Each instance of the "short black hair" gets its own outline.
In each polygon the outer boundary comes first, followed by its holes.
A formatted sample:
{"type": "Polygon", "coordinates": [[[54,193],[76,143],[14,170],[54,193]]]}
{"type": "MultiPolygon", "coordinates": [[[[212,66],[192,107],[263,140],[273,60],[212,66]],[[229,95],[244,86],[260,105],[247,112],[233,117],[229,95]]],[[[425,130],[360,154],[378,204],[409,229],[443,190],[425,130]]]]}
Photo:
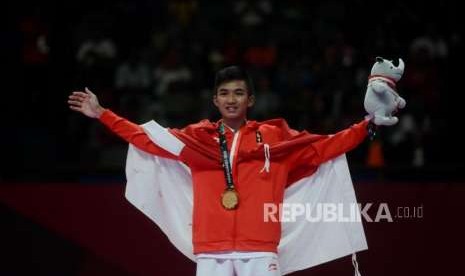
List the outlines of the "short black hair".
{"type": "Polygon", "coordinates": [[[250,96],[254,94],[254,88],[252,80],[250,76],[247,71],[240,67],[235,65],[231,66],[229,66],[222,69],[217,72],[215,78],[214,90],[214,94],[218,93],[217,92],[218,87],[222,84],[229,81],[240,80],[241,80],[245,81],[248,91],[248,95],[250,96]]]}

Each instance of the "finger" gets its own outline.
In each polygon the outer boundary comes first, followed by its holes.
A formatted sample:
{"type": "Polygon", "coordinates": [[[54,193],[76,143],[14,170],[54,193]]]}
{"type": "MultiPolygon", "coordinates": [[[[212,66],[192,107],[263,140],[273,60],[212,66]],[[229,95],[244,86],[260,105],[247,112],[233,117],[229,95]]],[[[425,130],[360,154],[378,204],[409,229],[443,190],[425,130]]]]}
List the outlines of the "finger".
{"type": "Polygon", "coordinates": [[[81,107],[82,105],[82,103],[80,101],[68,100],[68,103],[71,105],[81,107]]]}
{"type": "Polygon", "coordinates": [[[71,110],[79,112],[81,112],[81,109],[78,107],[73,106],[69,106],[71,110]]]}
{"type": "Polygon", "coordinates": [[[86,86],[85,88],[85,92],[89,95],[94,95],[86,86]]]}
{"type": "Polygon", "coordinates": [[[88,97],[88,94],[85,93],[80,91],[75,91],[71,94],[73,95],[83,97],[88,97]]]}
{"type": "Polygon", "coordinates": [[[73,100],[78,100],[83,101],[87,99],[87,97],[78,96],[72,95],[71,94],[68,98],[68,99],[73,100]]]}

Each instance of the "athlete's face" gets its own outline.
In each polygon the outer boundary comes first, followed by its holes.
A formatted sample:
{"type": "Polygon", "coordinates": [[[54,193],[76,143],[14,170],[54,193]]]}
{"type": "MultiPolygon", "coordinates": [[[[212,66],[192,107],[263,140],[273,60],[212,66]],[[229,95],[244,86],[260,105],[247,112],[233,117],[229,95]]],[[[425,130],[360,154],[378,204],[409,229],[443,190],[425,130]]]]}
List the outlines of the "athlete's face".
{"type": "Polygon", "coordinates": [[[235,121],[238,120],[242,121],[246,119],[247,111],[248,107],[251,107],[254,103],[254,95],[249,96],[249,92],[245,81],[241,80],[233,80],[226,82],[222,83],[217,89],[216,93],[213,98],[213,102],[218,108],[222,116],[223,120],[231,121],[231,120],[235,121]]]}

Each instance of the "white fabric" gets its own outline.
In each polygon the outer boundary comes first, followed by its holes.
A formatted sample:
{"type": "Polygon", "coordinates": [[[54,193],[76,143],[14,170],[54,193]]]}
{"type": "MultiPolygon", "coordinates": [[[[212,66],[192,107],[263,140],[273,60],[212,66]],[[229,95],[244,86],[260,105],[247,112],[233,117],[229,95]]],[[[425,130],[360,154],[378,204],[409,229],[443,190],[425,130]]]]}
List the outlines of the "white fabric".
{"type": "MultiPolygon", "coordinates": [[[[192,242],[192,211],[193,201],[191,171],[180,162],[148,154],[130,145],[126,165],[127,184],[126,191],[126,198],[135,206],[155,222],[168,237],[175,247],[190,259],[195,261],[192,242]]],[[[282,235],[278,251],[279,261],[282,275],[314,266],[363,250],[368,249],[361,221],[355,222],[315,222],[311,223],[302,216],[295,222],[282,222],[282,235]]],[[[345,154],[321,165],[317,171],[311,176],[300,180],[289,187],[285,192],[284,203],[330,203],[343,204],[344,214],[348,214],[350,206],[357,203],[345,154]]],[[[166,142],[175,144],[181,142],[172,134],[166,142]]],[[[157,137],[158,132],[152,132],[149,137],[157,137]]],[[[360,218],[359,208],[355,208],[356,212],[360,218]]]]}
{"type": "Polygon", "coordinates": [[[192,215],[193,197],[192,184],[190,170],[180,162],[148,154],[135,148],[134,146],[130,145],[126,162],[126,174],[127,178],[126,197],[135,207],[141,211],[156,223],[174,245],[179,250],[189,258],[195,260],[193,252],[192,237],[192,215]]]}
{"type": "Polygon", "coordinates": [[[265,161],[264,166],[260,172],[261,174],[264,171],[266,171],[268,174],[270,170],[270,149],[268,144],[264,144],[264,151],[265,161]]]}
{"type": "MultiPolygon", "coordinates": [[[[282,235],[278,251],[281,269],[284,274],[321,264],[368,248],[361,221],[349,222],[326,222],[322,221],[310,222],[303,218],[296,222],[282,222],[282,235]]],[[[333,203],[342,205],[343,213],[347,218],[351,211],[356,211],[355,218],[360,218],[359,208],[355,208],[356,200],[345,154],[321,165],[314,175],[300,180],[289,187],[285,192],[284,203],[309,203],[313,205],[333,203]]]]}
{"type": "Polygon", "coordinates": [[[207,253],[201,253],[196,255],[196,259],[205,258],[226,259],[249,259],[253,258],[272,257],[278,257],[276,253],[272,252],[268,252],[246,251],[222,251],[224,252],[219,251],[221,252],[207,253]]]}
{"type": "Polygon", "coordinates": [[[213,276],[211,275],[220,276],[277,276],[281,275],[278,260],[276,256],[267,256],[269,257],[253,258],[231,259],[226,259],[204,258],[198,259],[196,276],[213,276]]]}
{"type": "Polygon", "coordinates": [[[156,144],[174,155],[179,156],[180,153],[185,145],[183,142],[178,139],[165,128],[160,125],[152,120],[142,125],[143,128],[151,140],[156,144]]]}

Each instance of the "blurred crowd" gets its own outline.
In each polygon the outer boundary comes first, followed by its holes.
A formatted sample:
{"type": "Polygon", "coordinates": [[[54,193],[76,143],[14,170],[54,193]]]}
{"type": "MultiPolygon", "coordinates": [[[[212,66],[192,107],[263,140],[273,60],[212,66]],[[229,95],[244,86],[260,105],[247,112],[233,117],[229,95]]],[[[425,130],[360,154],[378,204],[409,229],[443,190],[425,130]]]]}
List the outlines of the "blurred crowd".
{"type": "MultiPolygon", "coordinates": [[[[463,59],[463,35],[459,10],[456,4],[446,3],[417,4],[396,0],[385,3],[361,0],[355,1],[248,0],[210,1],[203,0],[141,1],[118,0],[93,3],[36,4],[28,7],[13,7],[12,26],[7,33],[8,43],[5,47],[13,53],[8,59],[16,63],[10,74],[16,80],[14,100],[20,101],[27,113],[16,116],[11,127],[13,136],[2,141],[21,148],[19,155],[11,149],[13,163],[26,170],[53,164],[54,168],[79,173],[86,170],[122,169],[127,146],[100,125],[67,110],[66,97],[72,90],[82,90],[87,87],[97,94],[102,105],[137,123],[154,119],[168,127],[180,127],[203,118],[218,119],[211,101],[215,71],[227,65],[238,64],[248,69],[254,80],[257,101],[249,117],[257,121],[282,116],[295,129],[318,133],[333,133],[361,120],[364,116],[363,99],[371,67],[377,55],[394,60],[401,58],[406,62],[406,70],[398,85],[398,91],[407,101],[407,107],[399,113],[400,123],[394,127],[380,129],[376,140],[366,142],[351,155],[355,167],[418,169],[436,167],[458,168],[462,162],[459,156],[449,155],[453,144],[461,141],[450,131],[457,127],[454,110],[458,105],[460,63],[463,59]]],[[[13,109],[8,103],[4,110],[13,109]]]]}

